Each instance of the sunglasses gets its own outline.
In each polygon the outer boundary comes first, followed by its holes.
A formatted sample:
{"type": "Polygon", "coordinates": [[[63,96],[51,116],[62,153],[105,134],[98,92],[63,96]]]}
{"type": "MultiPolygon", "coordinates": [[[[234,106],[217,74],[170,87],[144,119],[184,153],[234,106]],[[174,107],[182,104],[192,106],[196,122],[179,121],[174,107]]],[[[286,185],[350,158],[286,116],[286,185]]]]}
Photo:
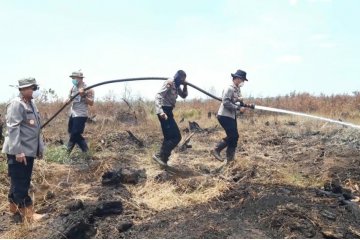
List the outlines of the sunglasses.
{"type": "Polygon", "coordinates": [[[40,89],[41,88],[37,85],[33,85],[32,88],[33,91],[36,91],[40,89]]]}

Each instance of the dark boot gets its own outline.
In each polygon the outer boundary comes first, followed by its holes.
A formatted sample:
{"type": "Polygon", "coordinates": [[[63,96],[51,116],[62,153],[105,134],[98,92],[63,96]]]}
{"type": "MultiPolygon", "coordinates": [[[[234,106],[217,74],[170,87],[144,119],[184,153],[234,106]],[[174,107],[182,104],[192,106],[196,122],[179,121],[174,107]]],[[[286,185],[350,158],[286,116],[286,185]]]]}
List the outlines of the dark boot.
{"type": "Polygon", "coordinates": [[[163,147],[161,147],[160,151],[157,153],[153,155],[153,160],[154,160],[159,164],[162,166],[167,166],[168,156],[167,158],[164,154],[163,147]]]}
{"type": "Polygon", "coordinates": [[[221,156],[220,154],[223,149],[227,147],[227,143],[223,140],[221,142],[217,143],[216,147],[215,148],[211,150],[211,154],[218,160],[220,161],[224,161],[224,160],[221,156]]]}
{"type": "Polygon", "coordinates": [[[78,144],[80,148],[82,151],[83,152],[85,153],[88,152],[89,149],[87,144],[85,140],[80,140],[78,144]]]}
{"type": "Polygon", "coordinates": [[[157,153],[155,154],[154,154],[152,158],[153,158],[154,162],[155,161],[162,166],[166,167],[167,166],[167,162],[165,158],[164,160],[164,157],[161,156],[161,153],[157,153]]]}
{"type": "Polygon", "coordinates": [[[227,147],[226,154],[226,158],[228,162],[233,161],[234,161],[235,157],[235,153],[236,149],[235,147],[227,147]]]}
{"type": "Polygon", "coordinates": [[[168,141],[164,141],[161,147],[159,152],[153,155],[153,160],[154,160],[162,166],[167,166],[167,163],[171,154],[172,144],[172,142],[167,140],[168,141]]]}
{"type": "Polygon", "coordinates": [[[75,145],[75,143],[71,141],[69,141],[67,145],[67,151],[69,155],[72,151],[75,145]]]}
{"type": "Polygon", "coordinates": [[[177,143],[174,142],[170,140],[165,140],[167,141],[164,141],[161,147],[160,152],[162,159],[166,162],[168,162],[171,155],[172,150],[176,147],[177,143]]]}

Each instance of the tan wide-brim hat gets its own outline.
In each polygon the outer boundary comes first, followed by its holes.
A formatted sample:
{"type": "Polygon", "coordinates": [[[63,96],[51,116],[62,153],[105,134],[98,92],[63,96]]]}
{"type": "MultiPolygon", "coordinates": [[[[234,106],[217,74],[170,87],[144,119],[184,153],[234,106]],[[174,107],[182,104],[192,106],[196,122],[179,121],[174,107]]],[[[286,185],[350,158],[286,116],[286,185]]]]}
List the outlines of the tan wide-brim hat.
{"type": "Polygon", "coordinates": [[[16,86],[20,89],[32,86],[38,86],[38,85],[35,78],[28,77],[30,78],[25,78],[18,80],[18,86],[16,86]]]}
{"type": "Polygon", "coordinates": [[[74,71],[76,72],[72,72],[72,74],[68,77],[72,78],[73,77],[84,78],[83,73],[79,71],[74,71]]]}

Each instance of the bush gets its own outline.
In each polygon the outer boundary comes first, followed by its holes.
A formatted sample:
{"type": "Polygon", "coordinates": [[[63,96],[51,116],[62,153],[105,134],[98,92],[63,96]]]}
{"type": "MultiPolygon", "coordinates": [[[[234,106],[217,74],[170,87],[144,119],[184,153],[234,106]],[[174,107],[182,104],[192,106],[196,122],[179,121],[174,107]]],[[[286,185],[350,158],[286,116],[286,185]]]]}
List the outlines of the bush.
{"type": "Polygon", "coordinates": [[[201,116],[201,110],[193,109],[189,109],[191,110],[186,110],[181,113],[181,118],[188,119],[199,119],[201,116]]]}
{"type": "Polygon", "coordinates": [[[44,157],[47,162],[53,162],[63,164],[68,162],[69,160],[69,158],[66,147],[62,146],[56,146],[54,147],[48,147],[45,152],[45,156],[44,157]]]}

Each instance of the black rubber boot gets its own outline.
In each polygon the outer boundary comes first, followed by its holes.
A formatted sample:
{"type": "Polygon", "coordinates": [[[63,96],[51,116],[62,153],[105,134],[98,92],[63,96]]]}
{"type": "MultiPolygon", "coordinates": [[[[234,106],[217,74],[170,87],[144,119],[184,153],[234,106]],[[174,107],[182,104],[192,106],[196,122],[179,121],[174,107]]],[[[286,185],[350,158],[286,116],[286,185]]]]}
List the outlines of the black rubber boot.
{"type": "Polygon", "coordinates": [[[235,157],[235,153],[236,149],[235,147],[227,147],[226,154],[226,160],[229,162],[234,161],[235,157]]]}
{"type": "Polygon", "coordinates": [[[69,141],[67,145],[67,152],[69,155],[72,151],[75,145],[76,144],[71,141],[69,141]]]}
{"type": "Polygon", "coordinates": [[[220,161],[224,161],[224,160],[221,156],[220,154],[223,149],[227,147],[227,143],[223,140],[221,142],[217,143],[215,148],[211,150],[211,154],[218,160],[220,161]]]}
{"type": "Polygon", "coordinates": [[[79,146],[83,153],[84,151],[84,153],[88,152],[89,149],[87,144],[85,140],[81,140],[79,143],[79,146]]]}
{"type": "Polygon", "coordinates": [[[154,154],[152,158],[153,158],[154,162],[155,161],[162,166],[165,166],[163,167],[167,166],[167,162],[161,155],[161,153],[157,153],[155,154],[154,154]]]}
{"type": "Polygon", "coordinates": [[[176,147],[176,144],[170,140],[164,140],[161,147],[160,151],[157,154],[153,155],[153,159],[161,165],[163,166],[167,166],[167,163],[171,154],[171,152],[174,147],[174,144],[176,147]]]}

